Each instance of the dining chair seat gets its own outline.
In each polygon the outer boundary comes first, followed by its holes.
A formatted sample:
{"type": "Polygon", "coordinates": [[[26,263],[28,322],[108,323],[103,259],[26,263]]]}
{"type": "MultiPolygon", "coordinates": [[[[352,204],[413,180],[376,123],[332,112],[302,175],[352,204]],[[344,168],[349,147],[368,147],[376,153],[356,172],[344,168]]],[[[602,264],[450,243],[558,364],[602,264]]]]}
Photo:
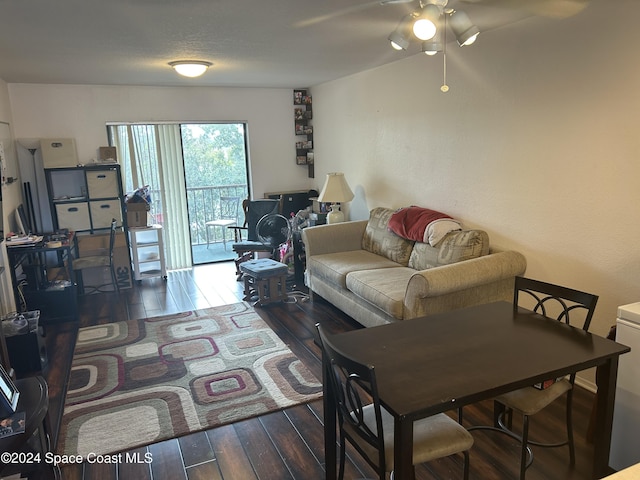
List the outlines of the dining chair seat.
{"type": "Polygon", "coordinates": [[[100,267],[108,267],[110,264],[110,258],[105,255],[93,255],[91,256],[81,257],[73,260],[73,266],[75,270],[80,270],[89,268],[100,267]]]}
{"type": "MultiPolygon", "coordinates": [[[[414,422],[413,460],[414,464],[418,464],[445,457],[468,450],[472,447],[474,440],[466,429],[446,414],[442,413],[414,422]]],[[[394,465],[394,417],[382,407],[381,412],[383,425],[386,468],[393,471],[394,465]]],[[[377,434],[375,412],[373,403],[364,407],[364,422],[373,432],[377,434]]],[[[351,438],[358,440],[361,448],[365,450],[370,457],[374,459],[377,454],[377,448],[368,443],[358,436],[356,431],[351,431],[351,438]]],[[[353,428],[346,422],[343,427],[348,430],[353,428]]]]}
{"type": "Polygon", "coordinates": [[[572,389],[571,383],[567,379],[563,379],[544,389],[538,389],[534,387],[528,387],[507,393],[496,397],[495,400],[505,405],[509,405],[514,410],[519,412],[524,415],[531,416],[539,412],[565,393],[572,389]]]}

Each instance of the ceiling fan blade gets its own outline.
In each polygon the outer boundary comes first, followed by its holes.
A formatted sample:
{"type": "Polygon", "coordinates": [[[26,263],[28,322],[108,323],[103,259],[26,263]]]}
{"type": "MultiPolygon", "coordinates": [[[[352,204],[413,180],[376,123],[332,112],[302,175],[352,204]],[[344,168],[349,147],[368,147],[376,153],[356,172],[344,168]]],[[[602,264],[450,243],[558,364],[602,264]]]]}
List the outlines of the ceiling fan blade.
{"type": "Polygon", "coordinates": [[[535,15],[561,19],[570,17],[579,13],[588,5],[589,0],[461,0],[465,3],[517,9],[525,11],[535,15]]]}
{"type": "Polygon", "coordinates": [[[416,0],[376,0],[343,8],[327,14],[321,15],[297,22],[293,26],[296,28],[303,28],[327,21],[335,18],[364,10],[376,6],[394,4],[412,3],[416,0]]]}

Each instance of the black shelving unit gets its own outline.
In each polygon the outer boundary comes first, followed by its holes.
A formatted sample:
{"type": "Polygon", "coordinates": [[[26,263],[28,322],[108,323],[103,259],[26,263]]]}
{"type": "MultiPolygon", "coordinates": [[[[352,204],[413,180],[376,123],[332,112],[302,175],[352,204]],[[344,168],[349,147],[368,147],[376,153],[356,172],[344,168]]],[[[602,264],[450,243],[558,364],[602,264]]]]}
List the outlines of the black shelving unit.
{"type": "Polygon", "coordinates": [[[296,138],[296,165],[306,165],[308,169],[308,174],[309,178],[314,178],[314,163],[313,140],[313,129],[312,120],[313,116],[312,103],[312,98],[308,93],[306,89],[297,89],[293,91],[294,114],[294,122],[296,138]]]}

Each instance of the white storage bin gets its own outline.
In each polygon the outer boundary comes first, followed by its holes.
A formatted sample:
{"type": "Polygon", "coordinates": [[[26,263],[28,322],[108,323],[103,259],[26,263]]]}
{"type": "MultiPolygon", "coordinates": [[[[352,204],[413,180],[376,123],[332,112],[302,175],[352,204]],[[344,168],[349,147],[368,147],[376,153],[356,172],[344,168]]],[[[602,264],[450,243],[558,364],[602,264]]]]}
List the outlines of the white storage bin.
{"type": "Polygon", "coordinates": [[[116,170],[109,170],[95,171],[87,170],[86,174],[86,178],[88,189],[88,194],[90,199],[117,197],[119,194],[117,175],[116,170]]]}
{"type": "Polygon", "coordinates": [[[44,168],[69,167],[76,167],[78,164],[78,160],[75,142],[75,140],[66,138],[67,139],[41,139],[40,141],[44,168]]]}
{"type": "Polygon", "coordinates": [[[94,229],[110,228],[112,219],[115,218],[120,225],[122,220],[121,215],[121,206],[120,201],[116,199],[117,200],[92,201],[89,203],[90,207],[91,217],[94,229]]]}
{"type": "Polygon", "coordinates": [[[59,228],[67,228],[74,231],[88,230],[91,229],[91,221],[90,221],[88,205],[85,203],[69,203],[67,204],[60,204],[56,205],[56,210],[59,228]]]}

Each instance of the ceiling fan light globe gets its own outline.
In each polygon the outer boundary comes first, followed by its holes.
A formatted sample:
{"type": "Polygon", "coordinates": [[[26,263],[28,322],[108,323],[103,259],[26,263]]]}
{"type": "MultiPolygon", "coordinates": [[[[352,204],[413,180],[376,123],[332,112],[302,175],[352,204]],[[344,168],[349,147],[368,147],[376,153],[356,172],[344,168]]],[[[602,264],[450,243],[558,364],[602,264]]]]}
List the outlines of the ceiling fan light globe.
{"type": "Polygon", "coordinates": [[[393,41],[389,42],[391,43],[392,48],[399,51],[404,50],[402,47],[393,41]]]}
{"type": "Polygon", "coordinates": [[[479,34],[479,32],[477,32],[473,34],[467,39],[462,43],[461,42],[460,46],[468,46],[474,44],[479,34]]]}
{"type": "Polygon", "coordinates": [[[428,19],[420,18],[414,23],[413,28],[413,32],[415,36],[419,39],[423,41],[428,40],[434,37],[437,29],[435,23],[428,19]]]}
{"type": "Polygon", "coordinates": [[[423,41],[433,38],[437,32],[437,23],[441,15],[440,8],[434,4],[427,4],[419,14],[414,14],[416,19],[413,23],[412,28],[414,35],[419,39],[423,41]]]}

